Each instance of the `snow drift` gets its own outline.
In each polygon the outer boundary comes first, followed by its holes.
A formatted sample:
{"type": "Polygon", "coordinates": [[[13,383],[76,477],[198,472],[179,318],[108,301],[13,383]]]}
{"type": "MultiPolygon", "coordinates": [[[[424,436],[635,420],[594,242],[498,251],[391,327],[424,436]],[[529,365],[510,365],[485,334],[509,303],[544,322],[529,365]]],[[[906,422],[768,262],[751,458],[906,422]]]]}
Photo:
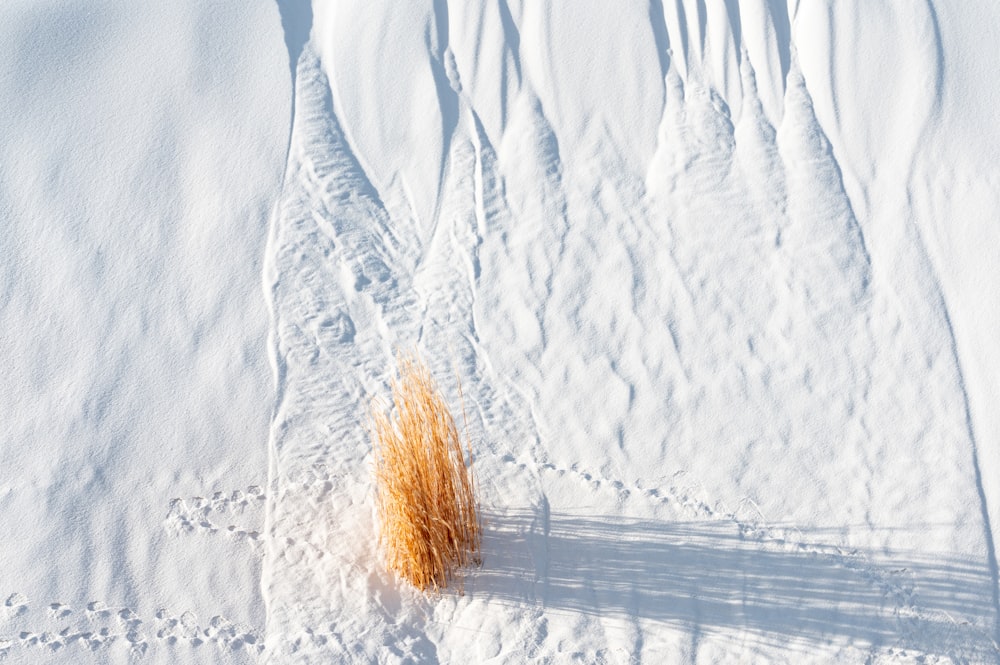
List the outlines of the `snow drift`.
{"type": "Polygon", "coordinates": [[[20,106],[1,110],[0,208],[5,222],[1,318],[13,371],[0,397],[12,424],[5,436],[0,511],[11,540],[1,552],[7,599],[0,652],[25,661],[114,660],[126,649],[158,662],[441,662],[998,661],[1000,654],[1000,590],[995,543],[1000,502],[1000,418],[997,414],[998,231],[997,10],[989,3],[648,2],[454,3],[334,3],[282,0],[247,11],[13,6],[3,9],[1,91],[20,106]],[[365,411],[371,395],[387,393],[396,348],[419,347],[451,400],[461,376],[485,514],[484,567],[465,576],[464,595],[425,596],[398,582],[376,555],[365,411]]]}

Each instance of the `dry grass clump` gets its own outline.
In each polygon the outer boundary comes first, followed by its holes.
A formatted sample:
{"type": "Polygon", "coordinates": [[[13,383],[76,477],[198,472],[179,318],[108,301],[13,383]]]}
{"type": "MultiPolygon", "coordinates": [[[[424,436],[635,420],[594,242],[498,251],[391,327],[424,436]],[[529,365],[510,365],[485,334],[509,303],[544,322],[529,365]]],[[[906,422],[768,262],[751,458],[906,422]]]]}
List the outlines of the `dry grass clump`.
{"type": "Polygon", "coordinates": [[[472,469],[471,449],[463,450],[456,424],[429,370],[416,354],[399,354],[399,379],[391,384],[396,417],[387,415],[384,403],[374,402],[371,415],[371,433],[373,442],[380,539],[389,567],[421,590],[445,588],[457,568],[480,561],[481,527],[472,469]]]}

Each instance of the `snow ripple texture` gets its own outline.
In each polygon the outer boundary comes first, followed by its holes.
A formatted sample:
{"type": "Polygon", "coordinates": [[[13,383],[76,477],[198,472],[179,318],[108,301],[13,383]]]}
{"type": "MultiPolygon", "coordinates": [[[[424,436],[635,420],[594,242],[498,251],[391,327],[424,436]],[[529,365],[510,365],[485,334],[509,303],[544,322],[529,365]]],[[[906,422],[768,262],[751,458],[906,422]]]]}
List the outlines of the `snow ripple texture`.
{"type": "MultiPolygon", "coordinates": [[[[626,3],[610,15],[595,2],[515,3],[502,0],[477,7],[439,1],[425,6],[373,3],[319,7],[306,19],[282,5],[294,81],[294,111],[283,188],[272,222],[265,269],[278,391],[271,432],[263,579],[267,616],[263,659],[271,663],[388,662],[992,662],[998,657],[997,565],[993,541],[997,502],[995,439],[978,440],[970,395],[935,244],[922,234],[929,221],[911,201],[932,196],[912,164],[928,163],[918,138],[938,118],[903,79],[884,96],[905,101],[894,140],[859,137],[847,134],[855,115],[819,63],[833,59],[828,35],[869,20],[862,12],[826,15],[773,2],[626,3]],[[488,520],[484,567],[467,575],[463,593],[426,598],[401,586],[381,564],[375,549],[366,412],[371,396],[386,393],[395,349],[419,345],[453,400],[460,376],[488,520]],[[914,187],[909,204],[893,197],[914,187]]],[[[940,39],[934,9],[914,5],[886,20],[894,39],[912,29],[925,41],[907,61],[910,79],[941,85],[940,39]]]]}

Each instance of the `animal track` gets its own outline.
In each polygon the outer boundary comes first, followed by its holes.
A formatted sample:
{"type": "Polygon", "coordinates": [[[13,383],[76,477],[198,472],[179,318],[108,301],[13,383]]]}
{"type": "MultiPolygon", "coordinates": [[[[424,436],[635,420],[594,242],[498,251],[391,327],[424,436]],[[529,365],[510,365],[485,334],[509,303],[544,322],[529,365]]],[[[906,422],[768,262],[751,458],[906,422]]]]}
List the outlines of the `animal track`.
{"type": "MultiPolygon", "coordinates": [[[[47,623],[42,630],[21,630],[13,634],[0,634],[0,660],[15,650],[38,648],[57,651],[75,644],[86,650],[93,651],[103,650],[120,643],[125,645],[131,657],[140,658],[158,643],[175,644],[183,642],[195,647],[210,643],[227,652],[241,649],[258,656],[263,650],[262,636],[251,627],[235,623],[220,615],[213,616],[205,626],[200,625],[194,613],[188,610],[177,616],[164,609],[158,610],[155,616],[155,625],[147,622],[134,611],[126,607],[111,607],[100,600],[88,602],[81,612],[74,612],[67,604],[56,602],[48,604],[47,619],[34,619],[34,624],[47,623]],[[152,641],[146,633],[155,627],[155,636],[152,641]]],[[[26,597],[20,593],[10,594],[3,609],[16,608],[16,616],[31,619],[26,597]]]]}
{"type": "Polygon", "coordinates": [[[252,653],[260,653],[263,649],[263,642],[260,635],[250,627],[235,623],[220,615],[213,616],[205,627],[199,625],[196,615],[189,610],[178,616],[173,616],[165,609],[161,609],[155,614],[159,625],[156,635],[157,639],[165,641],[169,644],[174,644],[186,642],[192,646],[199,646],[206,643],[213,643],[225,650],[235,650],[243,648],[252,653]]]}
{"type": "Polygon", "coordinates": [[[5,600],[4,605],[0,610],[0,618],[6,619],[24,614],[28,609],[27,605],[28,601],[27,597],[19,593],[13,593],[5,600]]]}
{"type": "Polygon", "coordinates": [[[72,614],[72,610],[67,606],[57,602],[49,605],[49,613],[52,618],[62,619],[72,614]]]}
{"type": "MultiPolygon", "coordinates": [[[[27,596],[16,591],[8,595],[0,607],[0,661],[16,650],[43,649],[54,652],[75,644],[88,651],[106,650],[114,645],[127,650],[131,658],[141,658],[156,644],[185,642],[194,648],[209,642],[228,652],[242,650],[257,656],[264,650],[262,636],[251,627],[235,623],[220,615],[213,616],[205,626],[199,624],[193,612],[188,611],[176,616],[164,609],[157,611],[154,623],[146,621],[130,608],[110,606],[101,600],[93,600],[76,609],[62,602],[52,602],[45,605],[45,614],[32,613],[27,596]],[[155,638],[149,639],[149,631],[155,631],[155,638]]],[[[247,516],[248,520],[262,521],[262,510],[267,498],[260,486],[253,485],[227,493],[216,492],[209,498],[198,496],[187,499],[173,498],[163,526],[174,533],[220,533],[232,539],[245,541],[257,550],[263,542],[259,527],[228,524],[233,516],[247,516]],[[225,525],[219,527],[213,519],[225,525]]]]}
{"type": "MultiPolygon", "coordinates": [[[[768,549],[788,552],[793,551],[821,558],[853,572],[874,588],[895,607],[891,610],[904,634],[919,630],[922,624],[943,619],[951,623],[957,623],[949,616],[939,616],[940,612],[921,608],[915,591],[917,583],[908,569],[888,569],[875,563],[863,552],[838,546],[808,542],[802,533],[795,527],[776,526],[766,523],[760,510],[752,500],[744,499],[733,512],[719,501],[713,506],[698,496],[704,491],[688,485],[669,485],[665,487],[647,488],[638,484],[628,485],[620,481],[606,478],[576,465],[567,468],[548,463],[538,465],[525,463],[508,454],[500,458],[502,462],[514,465],[523,473],[534,467],[544,474],[553,474],[560,477],[570,476],[588,485],[591,490],[613,492],[621,502],[633,495],[642,496],[656,504],[669,508],[692,520],[717,521],[728,521],[737,528],[741,538],[755,542],[768,549]],[[756,513],[757,517],[747,515],[748,511],[756,513]]],[[[685,476],[684,472],[677,472],[670,478],[677,479],[685,476]]]]}
{"type": "MultiPolygon", "coordinates": [[[[57,651],[75,643],[90,651],[107,647],[121,639],[128,640],[132,654],[142,655],[149,647],[138,628],[143,622],[129,609],[113,609],[99,600],[88,603],[82,613],[76,614],[67,604],[56,602],[48,604],[48,622],[58,621],[62,624],[49,630],[34,631],[22,630],[14,636],[0,636],[0,658],[16,647],[27,648],[34,647],[57,651]]],[[[21,609],[16,616],[28,615],[27,599],[21,594],[14,593],[8,600],[21,609]]]]}
{"type": "Polygon", "coordinates": [[[253,485],[244,490],[237,489],[228,494],[216,491],[211,498],[197,496],[186,499],[176,498],[170,500],[168,514],[164,521],[165,528],[176,534],[184,533],[221,534],[238,541],[245,541],[257,551],[262,543],[260,527],[231,524],[222,526],[212,519],[213,514],[223,516],[222,521],[228,521],[230,515],[242,515],[252,511],[260,521],[259,515],[267,497],[259,486],[253,485]]]}

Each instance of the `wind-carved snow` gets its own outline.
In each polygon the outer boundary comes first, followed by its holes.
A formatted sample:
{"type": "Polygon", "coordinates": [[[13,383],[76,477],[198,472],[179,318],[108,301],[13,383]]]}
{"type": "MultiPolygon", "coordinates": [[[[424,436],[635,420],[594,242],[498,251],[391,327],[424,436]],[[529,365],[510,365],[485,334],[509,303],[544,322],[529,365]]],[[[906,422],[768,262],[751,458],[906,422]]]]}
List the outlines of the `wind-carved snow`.
{"type": "Polygon", "coordinates": [[[262,442],[268,431],[272,383],[266,359],[269,320],[259,287],[264,242],[283,167],[288,94],[278,13],[271,2],[242,6],[195,2],[97,4],[71,1],[55,3],[0,2],[0,225],[0,339],[5,356],[0,441],[0,662],[22,664],[141,662],[145,665],[256,663],[262,646],[265,614],[261,589],[263,504],[252,506],[234,493],[265,484],[268,458],[262,442]]]}
{"type": "MultiPolygon", "coordinates": [[[[334,9],[318,12],[309,40],[296,58],[294,118],[285,180],[268,247],[266,283],[273,310],[273,341],[279,399],[273,419],[263,587],[268,607],[265,658],[268,662],[494,662],[574,658],[587,662],[714,662],[728,658],[824,662],[917,659],[996,660],[996,576],[962,378],[943,300],[913,237],[887,251],[877,217],[858,215],[796,50],[810,38],[778,4],[684,2],[623,7],[619,16],[573,6],[573,17],[644,36],[651,48],[635,66],[663,81],[659,118],[652,116],[643,72],[621,84],[614,104],[590,97],[577,109],[572,96],[588,89],[588,74],[568,68],[556,36],[568,6],[460,8],[441,2],[428,11],[352,24],[334,9]],[[369,446],[364,427],[370,397],[386,393],[395,349],[419,345],[456,405],[459,378],[487,516],[484,566],[464,577],[463,592],[425,598],[400,585],[379,561],[374,540],[369,446]],[[405,63],[427,86],[357,92],[350,51],[405,63]],[[399,154],[377,131],[399,137],[399,154]],[[394,37],[418,29],[424,41],[394,37]],[[633,100],[636,118],[620,116],[633,100]]],[[[611,41],[591,43],[593,63],[617,62],[611,41]]]]}
{"type": "Polygon", "coordinates": [[[1000,508],[999,293],[1000,124],[996,120],[998,9],[989,2],[828,2],[660,0],[608,3],[583,0],[394,3],[281,0],[228,9],[221,3],[0,3],[0,148],[0,334],[6,358],[0,434],[0,660],[13,663],[422,662],[999,662],[1000,576],[996,553],[1000,508]],[[376,550],[366,417],[370,397],[387,393],[395,349],[420,347],[472,438],[486,521],[484,563],[439,597],[419,596],[387,572],[376,550]]]}

